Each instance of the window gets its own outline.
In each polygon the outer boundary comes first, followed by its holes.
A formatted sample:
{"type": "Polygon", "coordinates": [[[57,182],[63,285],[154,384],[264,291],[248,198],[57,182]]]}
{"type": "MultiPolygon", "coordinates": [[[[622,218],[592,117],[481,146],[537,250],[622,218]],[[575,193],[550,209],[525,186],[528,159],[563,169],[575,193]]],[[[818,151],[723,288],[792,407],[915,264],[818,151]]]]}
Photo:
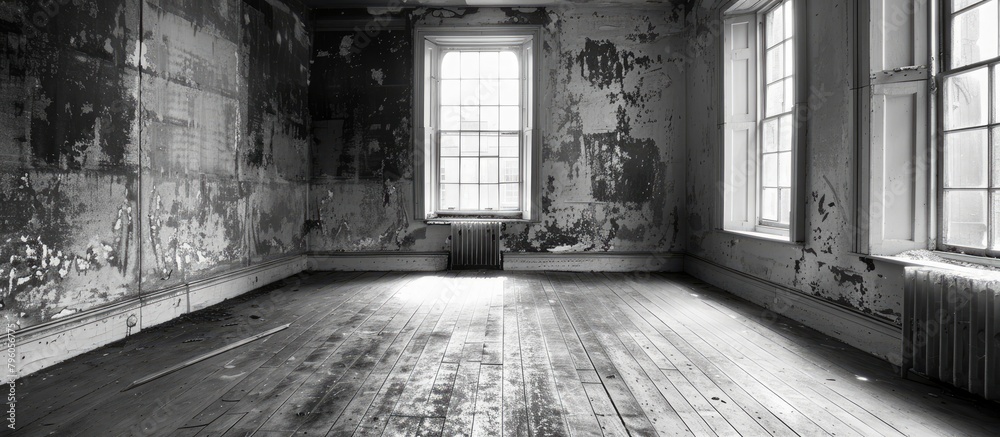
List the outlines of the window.
{"type": "Polygon", "coordinates": [[[416,136],[418,217],[426,219],[483,218],[530,219],[537,213],[532,201],[537,188],[537,148],[534,143],[536,85],[534,81],[539,30],[535,27],[486,27],[482,28],[421,28],[415,33],[418,46],[416,63],[418,75],[415,113],[420,124],[416,136]]]}
{"type": "Polygon", "coordinates": [[[795,0],[760,2],[738,0],[725,14],[724,45],[724,110],[723,209],[723,229],[768,234],[800,242],[801,168],[799,162],[802,146],[801,136],[805,131],[797,125],[803,117],[797,117],[801,83],[796,65],[800,47],[795,38],[795,0]]]}
{"type": "Polygon", "coordinates": [[[1000,51],[998,47],[1000,24],[999,0],[944,0],[942,19],[945,27],[942,48],[945,52],[939,110],[942,162],[940,168],[940,215],[939,245],[941,249],[996,256],[1000,251],[1000,105],[1000,90],[997,82],[1000,78],[1000,51]]]}

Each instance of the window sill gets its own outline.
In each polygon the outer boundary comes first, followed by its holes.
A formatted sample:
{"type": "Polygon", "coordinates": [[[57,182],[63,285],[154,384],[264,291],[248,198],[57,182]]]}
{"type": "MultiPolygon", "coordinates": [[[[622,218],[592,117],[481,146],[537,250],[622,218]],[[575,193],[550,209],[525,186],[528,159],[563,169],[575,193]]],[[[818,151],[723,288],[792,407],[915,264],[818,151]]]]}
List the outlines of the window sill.
{"type": "Polygon", "coordinates": [[[906,267],[929,267],[962,272],[987,272],[1000,270],[1000,260],[990,258],[935,251],[918,251],[922,254],[926,254],[929,259],[917,259],[905,256],[870,255],[858,254],[858,256],[881,261],[906,267]]]}
{"type": "Polygon", "coordinates": [[[723,233],[760,240],[786,244],[791,245],[801,245],[801,243],[791,241],[787,236],[761,232],[745,231],[725,229],[719,229],[718,231],[723,233]]]}
{"type": "Polygon", "coordinates": [[[520,218],[498,217],[476,217],[440,217],[423,219],[422,221],[429,225],[449,225],[454,223],[494,222],[509,223],[532,223],[531,220],[520,218]]]}

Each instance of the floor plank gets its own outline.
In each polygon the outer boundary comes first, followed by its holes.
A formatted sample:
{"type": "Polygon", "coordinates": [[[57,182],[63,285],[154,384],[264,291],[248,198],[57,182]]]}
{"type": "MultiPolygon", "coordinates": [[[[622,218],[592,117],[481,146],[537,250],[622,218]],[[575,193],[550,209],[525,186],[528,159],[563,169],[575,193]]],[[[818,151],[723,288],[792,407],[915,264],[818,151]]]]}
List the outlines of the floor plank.
{"type": "Polygon", "coordinates": [[[441,273],[353,273],[305,274],[129,338],[125,343],[102,348],[18,381],[22,416],[17,435],[253,435],[408,436],[497,435],[511,436],[742,435],[993,435],[1000,426],[1000,407],[943,387],[898,378],[889,364],[684,275],[511,272],[449,272],[441,273]],[[120,392],[129,382],[187,358],[283,322],[293,326],[269,338],[204,361],[130,391],[120,392]]]}

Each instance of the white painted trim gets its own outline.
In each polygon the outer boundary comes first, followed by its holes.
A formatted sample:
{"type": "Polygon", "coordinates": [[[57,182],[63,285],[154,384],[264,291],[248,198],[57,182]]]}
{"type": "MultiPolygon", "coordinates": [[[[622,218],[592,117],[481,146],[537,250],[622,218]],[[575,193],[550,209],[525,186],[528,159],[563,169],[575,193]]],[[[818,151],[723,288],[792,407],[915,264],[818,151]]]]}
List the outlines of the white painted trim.
{"type": "Polygon", "coordinates": [[[900,327],[820,298],[808,295],[800,291],[761,279],[698,257],[687,255],[684,260],[684,271],[690,275],[748,301],[762,306],[776,313],[792,319],[896,365],[901,363],[900,350],[902,339],[902,331],[900,327]]]}
{"type": "Polygon", "coordinates": [[[186,313],[199,310],[301,272],[306,269],[306,255],[297,255],[263,263],[223,274],[214,277],[153,292],[113,304],[96,308],[63,318],[27,328],[16,332],[18,361],[17,378],[22,377],[108,344],[118,341],[147,328],[166,322],[186,313]],[[128,319],[133,316],[137,322],[133,328],[127,327],[128,319]]]}
{"type": "Polygon", "coordinates": [[[520,271],[550,271],[585,272],[683,272],[684,254],[676,253],[634,252],[600,252],[596,253],[503,253],[503,270],[520,271]]]}
{"type": "Polygon", "coordinates": [[[447,270],[449,256],[447,252],[335,252],[333,253],[314,253],[309,256],[308,265],[308,270],[313,271],[393,271],[397,272],[406,271],[440,271],[447,270]]]}

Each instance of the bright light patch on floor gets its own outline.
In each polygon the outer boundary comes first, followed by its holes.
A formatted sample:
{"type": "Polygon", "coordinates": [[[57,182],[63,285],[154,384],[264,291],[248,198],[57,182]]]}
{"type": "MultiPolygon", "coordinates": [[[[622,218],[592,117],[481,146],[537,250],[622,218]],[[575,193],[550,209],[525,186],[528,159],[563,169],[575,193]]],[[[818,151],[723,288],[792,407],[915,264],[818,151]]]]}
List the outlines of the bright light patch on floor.
{"type": "Polygon", "coordinates": [[[402,288],[395,296],[405,301],[420,300],[431,298],[447,301],[455,297],[473,297],[481,295],[488,295],[503,290],[504,283],[508,281],[506,277],[487,278],[443,278],[430,276],[416,279],[402,288]]]}

